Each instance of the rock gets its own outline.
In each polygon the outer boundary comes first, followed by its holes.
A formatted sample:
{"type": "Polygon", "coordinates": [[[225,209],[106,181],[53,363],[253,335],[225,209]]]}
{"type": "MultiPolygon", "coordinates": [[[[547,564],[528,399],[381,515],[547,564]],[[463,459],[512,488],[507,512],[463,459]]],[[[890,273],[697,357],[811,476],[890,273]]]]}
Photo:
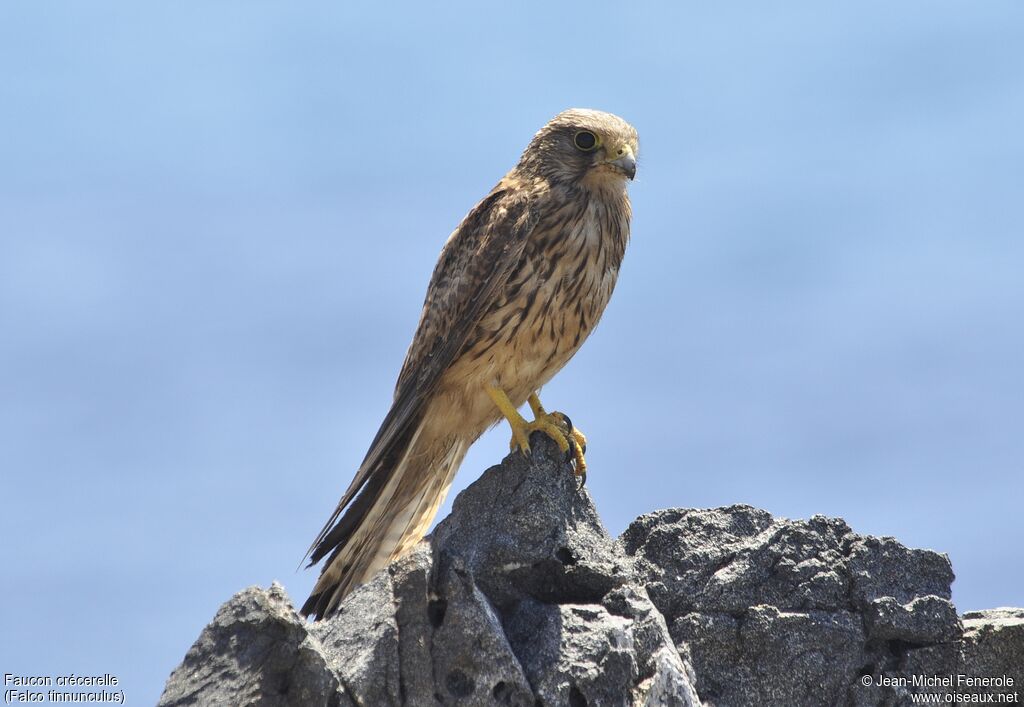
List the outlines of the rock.
{"type": "MultiPolygon", "coordinates": [[[[991,685],[991,693],[1016,693],[1019,700],[1024,693],[1024,608],[1000,608],[989,610],[968,612],[963,615],[962,673],[977,678],[1008,678],[1009,685],[991,685]]],[[[961,692],[971,692],[968,687],[961,692]]]]}
{"type": "Polygon", "coordinates": [[[271,707],[328,705],[341,707],[354,704],[345,693],[318,640],[309,633],[304,622],[291,607],[282,587],[275,582],[268,591],[252,587],[239,593],[223,605],[169,678],[159,706],[251,704],[271,707]]]}
{"type": "Polygon", "coordinates": [[[863,615],[867,636],[874,641],[902,641],[909,644],[927,645],[955,641],[960,638],[961,630],[955,608],[949,600],[932,595],[917,597],[905,604],[901,604],[893,596],[883,596],[872,601],[864,608],[863,615]]]}
{"type": "MultiPolygon", "coordinates": [[[[489,611],[496,622],[494,629],[508,644],[522,672],[502,681],[503,689],[518,696],[526,688],[524,704],[572,705],[629,704],[696,704],[686,668],[674,648],[666,627],[642,588],[632,585],[628,562],[604,528],[589,497],[548,439],[535,435],[533,461],[512,453],[501,466],[492,468],[456,498],[451,515],[439,524],[431,538],[436,577],[459,578],[463,597],[475,590],[473,601],[489,611]],[[654,690],[665,684],[675,686],[672,696],[657,697],[654,690]]],[[[446,624],[454,602],[467,601],[438,581],[436,594],[447,602],[446,624]]]]}
{"type": "Polygon", "coordinates": [[[456,560],[460,568],[470,573],[499,612],[508,611],[526,597],[548,604],[597,603],[612,589],[631,581],[628,564],[604,528],[586,489],[578,489],[578,481],[567,465],[555,460],[559,455],[549,439],[535,433],[539,445],[534,464],[518,452],[509,456],[501,466],[492,467],[455,499],[451,515],[438,524],[432,537],[435,561],[444,567],[456,560]]]}
{"type": "Polygon", "coordinates": [[[476,704],[533,705],[533,695],[529,682],[506,635],[501,619],[486,596],[477,585],[472,574],[448,564],[443,576],[438,577],[431,612],[433,632],[429,637],[432,646],[433,704],[476,704]]]}
{"type": "Polygon", "coordinates": [[[914,690],[888,684],[913,677],[910,667],[933,674],[954,673],[960,663],[958,644],[962,629],[949,595],[953,575],[948,557],[931,551],[908,549],[894,539],[858,536],[842,520],[815,516],[805,522],[781,519],[754,508],[740,505],[710,510],[669,509],[639,517],[619,538],[625,552],[634,559],[635,573],[669,623],[676,646],[689,648],[700,698],[716,705],[811,704],[896,704],[914,690]],[[871,676],[871,686],[861,683],[864,675],[871,676]]]}
{"type": "Polygon", "coordinates": [[[920,597],[932,595],[948,601],[951,596],[950,586],[955,577],[947,556],[933,551],[907,548],[891,537],[874,538],[848,533],[845,539],[848,548],[846,568],[850,576],[853,604],[861,608],[882,597],[891,597],[901,604],[907,604],[920,597]]]}
{"type": "Polygon", "coordinates": [[[337,673],[342,684],[357,705],[381,705],[398,703],[401,695],[399,630],[395,616],[391,575],[387,572],[380,572],[375,578],[353,591],[338,610],[336,620],[312,625],[308,632],[320,640],[325,661],[337,673]]]}
{"type": "Polygon", "coordinates": [[[951,566],[943,554],[906,548],[894,539],[856,535],[841,519],[819,517],[793,522],[745,505],[706,510],[670,509],[639,517],[616,541],[608,536],[590,499],[548,439],[535,435],[533,459],[513,453],[459,495],[450,514],[422,544],[347,597],[331,618],[308,624],[295,613],[279,585],[245,590],[224,604],[168,680],[160,705],[554,705],[910,705],[911,694],[941,690],[912,684],[912,676],[1006,676],[1009,684],[949,688],[948,692],[1019,690],[1024,676],[1024,609],[1003,609],[967,614],[962,625],[950,600],[951,566]]]}
{"type": "Polygon", "coordinates": [[[535,438],[533,460],[514,453],[457,497],[452,512],[419,547],[349,595],[331,618],[311,625],[300,621],[276,585],[268,593],[250,589],[226,603],[169,681],[161,704],[514,705],[697,705],[692,671],[676,649],[664,620],[640,585],[633,581],[630,563],[602,525],[591,500],[548,438],[535,438]],[[256,618],[246,616],[250,603],[262,609],[256,618]],[[240,614],[247,618],[226,623],[223,617],[240,614]],[[262,647],[254,658],[246,643],[262,647]],[[240,700],[225,699],[226,694],[240,694],[240,700]]]}

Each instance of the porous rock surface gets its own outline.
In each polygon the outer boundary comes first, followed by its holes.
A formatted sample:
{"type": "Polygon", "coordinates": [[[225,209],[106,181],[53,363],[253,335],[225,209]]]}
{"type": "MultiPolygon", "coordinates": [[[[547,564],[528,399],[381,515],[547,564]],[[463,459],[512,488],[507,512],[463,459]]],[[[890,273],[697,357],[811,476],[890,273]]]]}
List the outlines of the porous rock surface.
{"type": "Polygon", "coordinates": [[[546,438],[535,437],[533,459],[513,453],[458,496],[451,513],[419,547],[349,595],[334,616],[315,624],[302,621],[279,585],[244,590],[224,604],[169,679],[159,705],[524,705],[720,705],[910,705],[911,693],[944,690],[913,685],[913,675],[1008,676],[1011,686],[947,688],[946,692],[1016,692],[1024,679],[1024,609],[1000,609],[958,616],[950,600],[951,566],[944,554],[906,548],[894,539],[856,535],[841,519],[819,517],[793,522],[745,505],[705,510],[671,509],[640,516],[617,541],[606,533],[589,496],[546,438]]]}

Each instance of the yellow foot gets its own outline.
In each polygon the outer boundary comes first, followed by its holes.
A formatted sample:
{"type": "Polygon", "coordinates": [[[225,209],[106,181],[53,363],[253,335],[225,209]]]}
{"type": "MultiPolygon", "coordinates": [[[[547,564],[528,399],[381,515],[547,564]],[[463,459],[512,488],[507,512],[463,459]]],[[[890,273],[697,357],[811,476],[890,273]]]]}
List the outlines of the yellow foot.
{"type": "Polygon", "coordinates": [[[554,420],[554,424],[558,427],[558,431],[563,434],[569,449],[562,449],[563,453],[568,451],[576,475],[581,478],[580,486],[585,485],[587,474],[587,467],[584,455],[587,447],[587,441],[585,436],[581,431],[574,427],[569,417],[563,413],[559,412],[546,413],[536,393],[529,395],[528,402],[536,420],[554,420]]]}
{"type": "Polygon", "coordinates": [[[511,403],[505,393],[498,388],[488,387],[488,393],[509,423],[513,433],[510,448],[519,448],[525,455],[530,453],[529,437],[535,431],[541,431],[556,442],[559,448],[574,465],[575,474],[581,478],[581,487],[586,482],[587,468],[584,454],[586,450],[586,437],[572,425],[570,418],[562,412],[546,413],[536,393],[529,395],[528,401],[535,418],[532,422],[526,421],[511,403]]]}

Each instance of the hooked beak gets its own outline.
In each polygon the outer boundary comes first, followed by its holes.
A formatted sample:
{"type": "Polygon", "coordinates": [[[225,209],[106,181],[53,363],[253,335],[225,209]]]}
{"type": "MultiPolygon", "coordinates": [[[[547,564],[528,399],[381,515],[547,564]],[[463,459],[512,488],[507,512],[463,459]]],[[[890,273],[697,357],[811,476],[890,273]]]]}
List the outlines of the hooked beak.
{"type": "Polygon", "coordinates": [[[623,145],[610,153],[607,163],[613,166],[625,175],[628,179],[633,180],[636,173],[636,161],[635,156],[631,147],[627,145],[623,145]]]}

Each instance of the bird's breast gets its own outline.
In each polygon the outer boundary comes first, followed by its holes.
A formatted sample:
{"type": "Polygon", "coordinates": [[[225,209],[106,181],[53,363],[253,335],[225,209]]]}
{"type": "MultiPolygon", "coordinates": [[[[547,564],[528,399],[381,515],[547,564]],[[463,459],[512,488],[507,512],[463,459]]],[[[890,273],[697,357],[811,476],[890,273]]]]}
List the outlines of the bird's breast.
{"type": "Polygon", "coordinates": [[[603,201],[591,198],[580,203],[569,201],[546,214],[538,223],[517,266],[511,274],[501,294],[481,319],[466,357],[474,370],[470,377],[503,388],[515,403],[521,403],[530,393],[543,385],[569,361],[596,325],[612,294],[628,236],[628,208],[617,209],[603,201]]]}

